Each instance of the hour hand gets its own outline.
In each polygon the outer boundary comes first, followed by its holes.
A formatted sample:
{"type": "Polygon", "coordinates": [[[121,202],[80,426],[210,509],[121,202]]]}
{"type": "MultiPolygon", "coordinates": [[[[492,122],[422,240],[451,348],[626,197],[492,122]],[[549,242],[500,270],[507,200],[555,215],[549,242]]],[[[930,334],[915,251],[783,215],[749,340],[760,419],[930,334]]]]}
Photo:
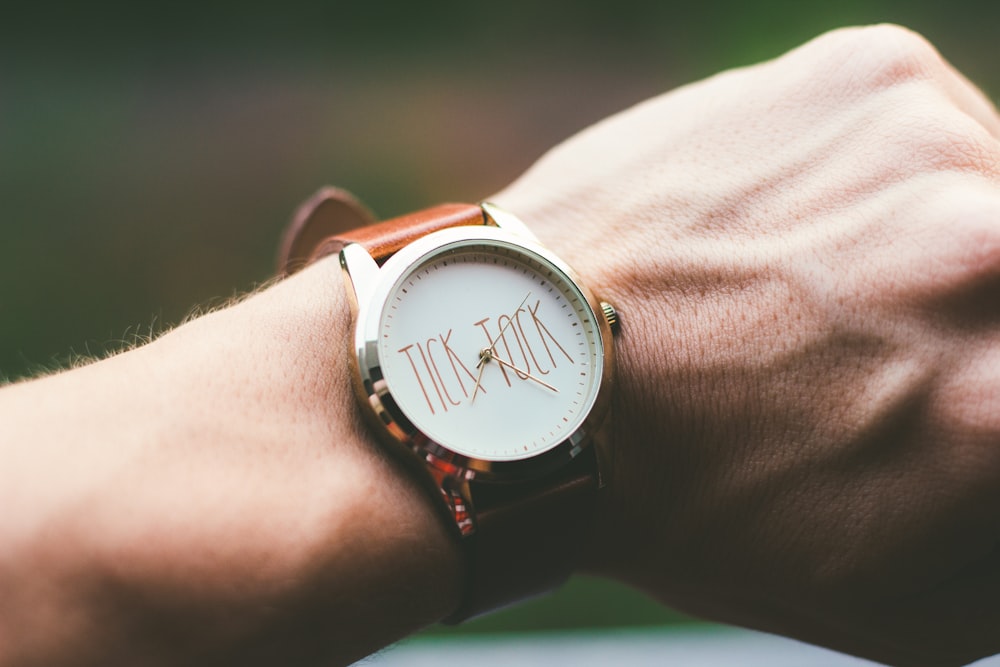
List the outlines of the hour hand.
{"type": "Polygon", "coordinates": [[[478,372],[472,396],[470,400],[470,405],[473,403],[481,387],[481,381],[486,364],[491,356],[487,348],[486,350],[481,351],[479,361],[477,364],[478,372]]]}
{"type": "Polygon", "coordinates": [[[558,393],[558,389],[535,376],[523,370],[518,368],[512,364],[493,354],[491,358],[500,364],[509,368],[519,374],[531,380],[556,393],[558,393]]]}

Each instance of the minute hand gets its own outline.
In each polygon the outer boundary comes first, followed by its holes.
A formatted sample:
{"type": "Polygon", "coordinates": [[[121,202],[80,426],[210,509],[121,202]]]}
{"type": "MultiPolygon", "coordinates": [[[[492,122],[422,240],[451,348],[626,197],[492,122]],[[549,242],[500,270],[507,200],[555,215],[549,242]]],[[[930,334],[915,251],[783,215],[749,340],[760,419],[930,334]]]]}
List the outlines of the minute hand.
{"type": "Polygon", "coordinates": [[[534,376],[493,354],[491,358],[503,366],[505,366],[533,381],[558,394],[558,389],[535,376],[534,376]]]}
{"type": "MultiPolygon", "coordinates": [[[[490,343],[489,350],[495,354],[497,341],[500,339],[507,327],[509,327],[514,321],[519,311],[527,301],[531,294],[530,290],[514,311],[514,317],[508,317],[508,323],[502,327],[498,333],[496,339],[490,338],[490,337],[487,331],[487,338],[490,343]]],[[[480,360],[480,364],[484,363],[485,359],[481,357],[480,360]]]]}

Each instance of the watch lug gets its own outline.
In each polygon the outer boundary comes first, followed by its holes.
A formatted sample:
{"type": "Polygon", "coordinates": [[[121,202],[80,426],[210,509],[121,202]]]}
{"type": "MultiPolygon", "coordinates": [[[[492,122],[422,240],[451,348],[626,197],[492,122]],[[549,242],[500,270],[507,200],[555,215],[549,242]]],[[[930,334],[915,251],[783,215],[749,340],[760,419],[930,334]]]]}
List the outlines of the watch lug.
{"type": "Polygon", "coordinates": [[[521,220],[511,213],[489,202],[481,202],[481,206],[488,219],[499,228],[506,230],[533,242],[539,243],[539,239],[521,220]]]}
{"type": "Polygon", "coordinates": [[[365,248],[355,242],[344,247],[340,253],[340,263],[343,270],[352,300],[352,310],[357,313],[359,304],[371,302],[372,296],[372,291],[377,283],[379,266],[365,248]]]}

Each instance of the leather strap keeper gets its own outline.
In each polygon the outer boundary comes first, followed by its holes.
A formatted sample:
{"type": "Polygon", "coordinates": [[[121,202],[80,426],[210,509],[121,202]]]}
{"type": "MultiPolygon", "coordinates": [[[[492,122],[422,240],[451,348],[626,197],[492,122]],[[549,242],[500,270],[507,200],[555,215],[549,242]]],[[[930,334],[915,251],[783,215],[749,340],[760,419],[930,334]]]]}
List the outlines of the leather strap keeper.
{"type": "Polygon", "coordinates": [[[328,186],[322,188],[298,207],[282,236],[277,261],[277,271],[279,276],[287,276],[298,271],[309,263],[315,250],[326,239],[347,231],[373,224],[376,218],[365,206],[348,192],[338,188],[328,186]]]}

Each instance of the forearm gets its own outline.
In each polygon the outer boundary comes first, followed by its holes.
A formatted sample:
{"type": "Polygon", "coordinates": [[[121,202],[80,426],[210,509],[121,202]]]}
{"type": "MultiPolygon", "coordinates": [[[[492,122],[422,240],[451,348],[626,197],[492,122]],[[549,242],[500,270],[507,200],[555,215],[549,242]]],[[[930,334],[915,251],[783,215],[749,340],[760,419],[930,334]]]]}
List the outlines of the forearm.
{"type": "MultiPolygon", "coordinates": [[[[496,201],[515,212],[620,313],[611,430],[614,463],[584,565],[695,613],[789,635],[895,664],[953,664],[996,652],[998,576],[996,497],[1000,434],[995,305],[1000,268],[997,174],[1000,115],[921,38],[895,27],[833,32],[778,60],[695,84],[624,112],[552,151],[496,201]]],[[[459,554],[424,494],[369,441],[351,397],[348,310],[336,261],[326,260],[243,303],[186,325],[144,348],[85,368],[0,392],[0,664],[342,662],[359,657],[455,609],[461,586],[459,554]]]]}
{"type": "Polygon", "coordinates": [[[349,383],[348,309],[337,264],[330,260],[230,308],[193,321],[145,347],[75,370],[0,391],[0,423],[4,424],[0,464],[0,554],[0,663],[174,663],[291,661],[349,662],[447,614],[457,605],[459,556],[425,495],[388,461],[358,422],[349,383]]]}

